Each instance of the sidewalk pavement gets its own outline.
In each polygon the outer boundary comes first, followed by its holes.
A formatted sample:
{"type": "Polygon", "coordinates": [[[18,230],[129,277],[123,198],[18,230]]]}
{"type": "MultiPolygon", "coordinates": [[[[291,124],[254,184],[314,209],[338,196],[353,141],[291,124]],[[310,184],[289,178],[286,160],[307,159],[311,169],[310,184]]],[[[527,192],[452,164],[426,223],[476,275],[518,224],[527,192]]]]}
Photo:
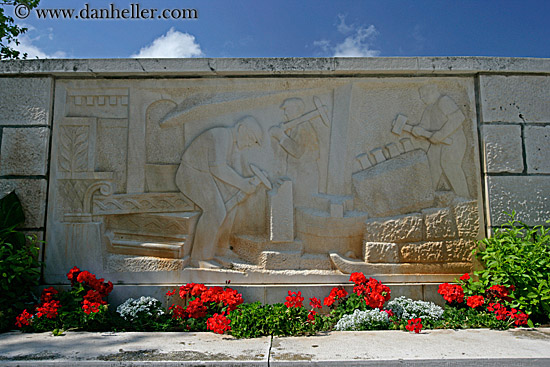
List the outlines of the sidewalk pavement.
{"type": "Polygon", "coordinates": [[[400,331],[333,332],[304,337],[265,337],[253,339],[238,339],[228,336],[209,333],[146,333],[142,332],[122,333],[108,332],[104,333],[68,332],[63,336],[54,337],[51,333],[25,334],[18,332],[0,334],[0,366],[223,366],[379,366],[536,366],[550,366],[550,328],[501,330],[480,329],[460,330],[425,330],[418,334],[400,331]]]}

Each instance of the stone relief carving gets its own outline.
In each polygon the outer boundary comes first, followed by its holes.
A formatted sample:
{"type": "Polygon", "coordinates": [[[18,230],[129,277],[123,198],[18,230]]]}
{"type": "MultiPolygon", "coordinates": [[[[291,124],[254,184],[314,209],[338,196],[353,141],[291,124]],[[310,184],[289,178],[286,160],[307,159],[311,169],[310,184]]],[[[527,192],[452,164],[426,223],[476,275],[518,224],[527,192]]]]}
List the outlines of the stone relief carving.
{"type": "Polygon", "coordinates": [[[436,85],[429,84],[419,89],[420,98],[426,105],[420,121],[408,123],[405,116],[399,115],[393,125],[392,132],[398,135],[407,132],[417,139],[425,139],[429,141],[430,145],[427,152],[432,182],[436,190],[443,185],[442,179],[446,179],[454,192],[459,196],[467,198],[469,194],[467,182],[462,167],[462,163],[466,150],[466,138],[462,128],[465,117],[453,99],[448,96],[440,94],[436,85]]]}
{"type": "Polygon", "coordinates": [[[482,227],[478,189],[466,177],[478,174],[471,150],[476,150],[476,131],[471,124],[475,114],[463,106],[475,106],[468,91],[471,87],[459,80],[450,84],[421,79],[413,88],[401,85],[398,77],[383,81],[368,80],[256,81],[237,83],[181,80],[167,83],[167,88],[137,81],[128,88],[117,88],[117,81],[105,82],[104,88],[71,89],[72,81],[67,81],[69,107],[63,116],[55,116],[61,128],[56,129],[54,190],[65,202],[55,208],[57,221],[97,224],[105,254],[104,267],[114,263],[119,272],[126,260],[135,271],[151,271],[157,261],[165,268],[217,271],[309,271],[327,274],[367,271],[372,274],[454,274],[468,270],[472,263],[469,253],[482,227]],[[99,126],[116,130],[116,135],[98,132],[99,126]],[[112,161],[105,152],[120,152],[112,161]],[[271,91],[254,92],[270,85],[271,91]],[[167,260],[179,261],[172,266],[167,260]]]}
{"type": "Polygon", "coordinates": [[[237,155],[242,151],[262,144],[263,132],[257,120],[251,116],[246,116],[235,123],[234,127],[218,127],[207,130],[193,140],[183,153],[180,165],[176,173],[176,184],[183,194],[201,209],[202,213],[197,223],[191,255],[192,264],[202,267],[215,268],[221,266],[213,260],[221,241],[226,242],[226,251],[230,251],[228,245],[230,232],[232,227],[235,214],[235,208],[255,192],[261,181],[258,175],[244,177],[242,173],[236,171],[236,167],[228,162],[234,162],[237,155]]]}

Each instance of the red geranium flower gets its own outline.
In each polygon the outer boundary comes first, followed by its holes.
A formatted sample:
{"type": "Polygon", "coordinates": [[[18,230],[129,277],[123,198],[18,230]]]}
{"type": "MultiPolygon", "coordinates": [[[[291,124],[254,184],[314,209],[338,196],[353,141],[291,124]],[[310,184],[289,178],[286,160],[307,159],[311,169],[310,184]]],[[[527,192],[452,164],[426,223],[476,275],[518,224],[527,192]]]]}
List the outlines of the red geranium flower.
{"type": "Polygon", "coordinates": [[[438,291],[448,303],[454,303],[452,302],[462,303],[464,300],[464,292],[461,286],[454,284],[444,283],[439,286],[438,291]]]}
{"type": "Polygon", "coordinates": [[[58,313],[58,310],[60,306],[60,302],[56,300],[52,300],[44,303],[37,308],[37,311],[36,316],[39,318],[43,316],[45,316],[48,318],[52,319],[56,317],[58,313]]]}
{"type": "Polygon", "coordinates": [[[507,301],[511,301],[513,299],[509,296],[513,290],[515,290],[515,287],[513,286],[508,287],[500,285],[493,285],[486,291],[491,295],[492,295],[497,298],[500,299],[507,301]]]}
{"type": "Polygon", "coordinates": [[[480,295],[476,295],[469,297],[467,300],[467,305],[470,307],[475,309],[476,308],[483,306],[484,302],[484,297],[480,295]]]}
{"type": "Polygon", "coordinates": [[[88,300],[84,300],[82,306],[82,310],[88,315],[91,313],[96,313],[100,311],[101,303],[97,302],[91,302],[88,300]]]}
{"type": "Polygon", "coordinates": [[[352,273],[349,280],[356,284],[357,285],[364,283],[366,283],[367,280],[364,274],[360,272],[354,272],[356,273],[352,273]]]}
{"type": "Polygon", "coordinates": [[[222,314],[215,313],[212,317],[207,320],[207,329],[212,331],[215,333],[222,334],[226,332],[231,330],[230,324],[231,320],[230,320],[222,314]]]}
{"type": "Polygon", "coordinates": [[[506,307],[502,305],[499,303],[490,303],[488,307],[487,308],[488,311],[493,312],[496,316],[497,320],[503,320],[509,317],[509,313],[506,308],[506,307]]]}
{"type": "Polygon", "coordinates": [[[235,290],[230,288],[225,288],[227,289],[224,289],[221,296],[222,296],[222,300],[223,304],[227,306],[228,311],[232,311],[236,309],[238,305],[242,304],[244,301],[242,295],[235,290]]]}
{"type": "Polygon", "coordinates": [[[331,291],[328,297],[325,298],[323,303],[327,306],[332,306],[336,300],[341,299],[347,297],[348,294],[342,286],[338,286],[340,287],[334,287],[331,291]]]}
{"type": "Polygon", "coordinates": [[[25,325],[30,325],[30,320],[31,320],[33,316],[25,309],[21,314],[16,317],[16,321],[15,325],[20,328],[24,326],[25,325]]]}
{"type": "Polygon", "coordinates": [[[465,273],[464,275],[460,277],[460,280],[466,281],[470,279],[470,277],[469,273],[465,273]]]}
{"type": "Polygon", "coordinates": [[[171,305],[168,310],[171,311],[172,311],[172,318],[175,319],[184,319],[186,316],[185,310],[180,306],[178,305],[171,305]]]}
{"type": "Polygon", "coordinates": [[[288,295],[286,298],[286,302],[284,303],[287,308],[293,308],[291,307],[299,308],[303,307],[303,303],[304,297],[301,296],[301,292],[300,291],[296,293],[297,292],[288,291],[288,295]]]}
{"type": "Polygon", "coordinates": [[[309,321],[314,323],[315,321],[315,316],[317,313],[316,311],[312,310],[310,311],[309,311],[308,315],[308,319],[309,321]]]}
{"type": "Polygon", "coordinates": [[[189,318],[195,318],[195,319],[204,317],[206,316],[207,308],[199,298],[196,299],[190,302],[185,310],[188,315],[189,318]]]}
{"type": "Polygon", "coordinates": [[[310,302],[309,304],[313,309],[317,308],[321,309],[322,307],[322,305],[320,299],[313,297],[314,298],[310,298],[310,302]]]}
{"type": "Polygon", "coordinates": [[[71,286],[73,286],[76,281],[77,283],[77,278],[81,271],[80,270],[78,267],[74,266],[69,272],[67,275],[68,280],[71,282],[71,286]]]}
{"type": "Polygon", "coordinates": [[[44,303],[48,302],[54,299],[54,296],[58,294],[59,292],[55,289],[52,287],[50,287],[43,290],[41,296],[41,302],[44,303]]]}
{"type": "Polygon", "coordinates": [[[414,318],[416,319],[412,319],[408,320],[408,324],[404,327],[409,331],[414,331],[415,333],[419,333],[422,329],[423,326],[421,322],[422,321],[421,318],[414,318]]]}

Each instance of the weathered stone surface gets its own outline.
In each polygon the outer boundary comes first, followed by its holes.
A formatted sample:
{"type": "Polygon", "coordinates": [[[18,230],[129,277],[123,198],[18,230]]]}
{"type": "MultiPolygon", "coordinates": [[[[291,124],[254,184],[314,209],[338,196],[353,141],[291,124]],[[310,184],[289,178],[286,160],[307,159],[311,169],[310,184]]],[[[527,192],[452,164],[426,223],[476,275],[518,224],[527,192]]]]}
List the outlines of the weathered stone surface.
{"type": "Polygon", "coordinates": [[[295,269],[300,269],[300,253],[292,252],[262,251],[260,259],[260,266],[268,270],[282,270],[290,268],[295,269]]]}
{"type": "Polygon", "coordinates": [[[47,181],[43,179],[0,179],[0,197],[2,197],[14,190],[21,201],[24,211],[25,217],[24,228],[40,228],[44,226],[46,202],[46,197],[47,181]]]}
{"type": "Polygon", "coordinates": [[[482,130],[483,138],[482,136],[485,153],[485,171],[491,173],[498,173],[502,172],[515,173],[522,173],[524,168],[523,160],[521,129],[520,125],[484,125],[482,130]]]}
{"type": "Polygon", "coordinates": [[[476,241],[468,239],[462,239],[458,240],[450,241],[445,241],[444,244],[446,252],[446,258],[448,261],[463,262],[468,262],[472,261],[472,251],[476,246],[476,241]]]}
{"type": "Polygon", "coordinates": [[[270,206],[269,205],[270,215],[270,239],[274,242],[292,242],[294,239],[294,215],[292,181],[288,180],[284,180],[280,186],[275,188],[268,193],[270,206]]]}
{"type": "Polygon", "coordinates": [[[426,154],[420,150],[415,150],[403,154],[395,158],[383,162],[353,175],[354,205],[356,209],[368,212],[371,217],[383,217],[415,211],[432,206],[434,198],[434,190],[430,181],[425,178],[430,178],[430,169],[426,154]]]}
{"type": "Polygon", "coordinates": [[[401,257],[401,261],[407,263],[437,263],[446,261],[445,254],[445,250],[444,246],[442,242],[423,242],[421,243],[414,243],[402,245],[400,249],[401,257]]]}
{"type": "Polygon", "coordinates": [[[545,225],[550,215],[550,177],[546,176],[537,177],[535,176],[497,176],[487,178],[488,195],[490,215],[490,226],[497,226],[505,224],[509,219],[505,212],[509,213],[516,212],[516,218],[531,226],[538,225],[545,225]]]}
{"type": "Polygon", "coordinates": [[[50,120],[51,98],[52,82],[50,78],[0,78],[0,112],[0,125],[50,125],[50,120]]]}
{"type": "Polygon", "coordinates": [[[550,95],[550,77],[546,76],[487,76],[483,75],[480,77],[482,114],[484,122],[546,122],[550,121],[550,105],[545,97],[541,97],[550,95]]]}
{"type": "Polygon", "coordinates": [[[365,242],[364,247],[364,261],[367,263],[399,263],[399,249],[398,245],[394,243],[374,242],[365,242]]]}
{"type": "Polygon", "coordinates": [[[45,127],[38,128],[3,128],[0,155],[1,159],[0,164],[0,175],[45,175],[47,171],[49,135],[49,128],[45,127]]]}
{"type": "Polygon", "coordinates": [[[422,240],[423,232],[423,216],[419,213],[415,213],[396,217],[377,219],[370,219],[365,222],[365,231],[364,238],[366,242],[414,242],[422,240]]]}
{"type": "Polygon", "coordinates": [[[425,240],[440,240],[454,238],[458,236],[455,219],[450,208],[432,208],[423,210],[422,213],[424,218],[425,232],[425,240]]]}
{"type": "Polygon", "coordinates": [[[460,238],[470,239],[470,238],[474,239],[479,237],[480,233],[480,216],[477,201],[460,201],[454,205],[454,216],[456,220],[457,230],[458,228],[458,234],[460,238]]]}
{"type": "Polygon", "coordinates": [[[550,173],[550,126],[525,126],[525,147],[526,153],[527,173],[550,173]]]}
{"type": "Polygon", "coordinates": [[[410,75],[414,74],[457,75],[474,76],[480,72],[491,72],[550,73],[550,64],[547,59],[499,57],[456,57],[414,57],[322,58],[225,58],[221,59],[205,58],[171,59],[76,59],[69,60],[51,59],[6,61],[0,65],[0,72],[7,75],[52,75],[70,77],[82,77],[143,76],[144,74],[160,76],[203,76],[292,74],[307,75],[325,75],[333,73],[350,75],[365,74],[377,75],[384,74],[397,74],[410,75]]]}

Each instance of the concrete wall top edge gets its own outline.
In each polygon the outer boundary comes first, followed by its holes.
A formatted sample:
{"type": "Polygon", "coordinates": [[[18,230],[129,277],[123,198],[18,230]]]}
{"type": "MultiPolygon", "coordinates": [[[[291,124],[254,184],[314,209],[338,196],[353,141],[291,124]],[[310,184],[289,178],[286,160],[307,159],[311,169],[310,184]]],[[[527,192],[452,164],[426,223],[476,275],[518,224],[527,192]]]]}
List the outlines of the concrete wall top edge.
{"type": "Polygon", "coordinates": [[[56,59],[0,61],[0,75],[9,76],[28,75],[77,76],[82,77],[123,76],[230,76],[249,75],[253,76],[272,75],[309,75],[404,74],[438,75],[459,74],[470,75],[478,73],[505,73],[550,74],[550,59],[538,58],[470,57],[377,57],[373,58],[200,58],[178,59],[56,59]]]}

